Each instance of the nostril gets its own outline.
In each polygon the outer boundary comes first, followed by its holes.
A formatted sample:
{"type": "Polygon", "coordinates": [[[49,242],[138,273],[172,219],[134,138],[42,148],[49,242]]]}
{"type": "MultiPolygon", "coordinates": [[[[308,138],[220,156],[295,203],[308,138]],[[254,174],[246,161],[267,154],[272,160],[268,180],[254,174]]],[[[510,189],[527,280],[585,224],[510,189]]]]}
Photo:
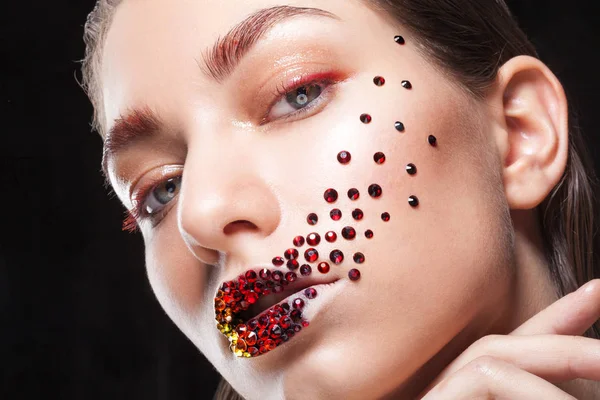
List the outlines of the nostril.
{"type": "Polygon", "coordinates": [[[249,221],[243,220],[239,220],[227,224],[223,230],[224,234],[227,235],[233,234],[242,231],[254,231],[259,228],[253,223],[249,221]]]}

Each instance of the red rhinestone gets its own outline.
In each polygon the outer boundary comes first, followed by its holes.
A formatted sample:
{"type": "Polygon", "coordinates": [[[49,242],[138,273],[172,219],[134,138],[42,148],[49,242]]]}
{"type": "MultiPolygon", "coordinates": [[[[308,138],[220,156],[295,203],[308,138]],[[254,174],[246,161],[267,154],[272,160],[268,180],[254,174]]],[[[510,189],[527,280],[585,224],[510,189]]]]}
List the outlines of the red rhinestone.
{"type": "Polygon", "coordinates": [[[428,137],[428,141],[430,145],[435,147],[437,144],[437,138],[435,136],[431,135],[428,137]]]}
{"type": "Polygon", "coordinates": [[[318,216],[314,213],[312,213],[307,216],[307,221],[309,225],[316,225],[318,221],[318,216]]]}
{"type": "Polygon", "coordinates": [[[296,309],[295,309],[290,312],[290,317],[293,321],[297,321],[302,318],[302,313],[300,310],[296,309]]]}
{"type": "Polygon", "coordinates": [[[353,188],[348,191],[348,197],[352,200],[358,200],[360,196],[358,189],[353,188]]]}
{"type": "Polygon", "coordinates": [[[341,264],[343,262],[344,258],[344,257],[343,253],[339,250],[335,249],[337,250],[333,250],[330,254],[330,260],[337,265],[341,264]]]}
{"type": "Polygon", "coordinates": [[[301,323],[304,328],[305,328],[309,326],[309,321],[305,320],[304,319],[301,323]]]}
{"type": "Polygon", "coordinates": [[[280,337],[283,332],[282,328],[278,325],[274,324],[275,325],[270,325],[269,329],[270,335],[270,337],[274,339],[280,337]]]}
{"type": "Polygon", "coordinates": [[[377,152],[374,156],[374,161],[378,164],[384,164],[386,160],[385,154],[381,152],[377,152]]]}
{"type": "Polygon", "coordinates": [[[289,248],[291,249],[286,250],[284,254],[284,255],[287,260],[296,259],[298,256],[299,255],[298,250],[297,250],[293,248],[289,248]]]}
{"type": "Polygon", "coordinates": [[[258,326],[263,329],[267,327],[270,321],[269,320],[269,316],[265,314],[262,314],[258,319],[258,326]]]}
{"type": "Polygon", "coordinates": [[[402,87],[404,87],[406,89],[412,89],[412,85],[410,81],[406,80],[403,80],[401,83],[402,87]]]}
{"type": "Polygon", "coordinates": [[[337,239],[337,235],[335,232],[331,231],[330,231],[326,233],[325,238],[327,242],[332,243],[336,241],[337,239]]]}
{"type": "Polygon", "coordinates": [[[358,221],[363,219],[364,215],[363,211],[360,209],[354,209],[352,213],[353,218],[358,221]]]}
{"type": "Polygon", "coordinates": [[[351,160],[351,154],[347,151],[343,151],[339,153],[337,157],[338,161],[342,164],[348,164],[351,160]]]}
{"type": "Polygon", "coordinates": [[[385,84],[385,80],[384,78],[380,76],[376,76],[373,81],[374,81],[375,85],[379,86],[383,86],[385,84]]]}
{"type": "Polygon", "coordinates": [[[293,307],[298,310],[302,309],[304,306],[305,305],[304,300],[301,299],[301,298],[297,298],[293,300],[293,307]]]}
{"type": "Polygon", "coordinates": [[[328,273],[330,269],[330,265],[326,262],[322,262],[318,264],[318,268],[319,272],[323,273],[324,274],[328,273]]]}
{"type": "Polygon", "coordinates": [[[363,253],[358,252],[356,253],[355,253],[353,257],[354,261],[358,264],[362,264],[365,260],[365,257],[363,253]]]}
{"type": "Polygon", "coordinates": [[[255,356],[259,354],[259,349],[255,347],[249,347],[247,350],[247,351],[250,355],[254,357],[255,356]]]}
{"type": "Polygon", "coordinates": [[[366,231],[365,232],[365,237],[369,239],[373,238],[374,234],[372,230],[368,230],[366,231]]]}
{"type": "Polygon", "coordinates": [[[262,355],[263,354],[269,351],[265,345],[263,345],[259,347],[259,351],[262,355]]]}
{"type": "Polygon", "coordinates": [[[410,196],[408,201],[409,201],[410,206],[415,207],[417,207],[419,205],[419,201],[417,197],[415,196],[410,196]]]}
{"type": "Polygon", "coordinates": [[[260,281],[259,281],[254,284],[254,292],[258,293],[260,294],[264,289],[264,283],[260,281]]]}
{"type": "Polygon", "coordinates": [[[260,339],[258,343],[260,344],[261,342],[264,343],[264,340],[269,338],[269,331],[266,329],[260,329],[258,333],[258,338],[260,339]]]}
{"type": "Polygon", "coordinates": [[[319,234],[317,233],[312,233],[307,236],[307,244],[311,246],[317,246],[320,242],[321,239],[319,234]]]}
{"type": "Polygon", "coordinates": [[[401,45],[403,45],[405,44],[405,40],[402,36],[398,35],[397,34],[394,38],[395,42],[401,45]]]}
{"type": "Polygon", "coordinates": [[[259,273],[260,278],[265,280],[269,280],[271,278],[271,274],[270,270],[266,269],[261,270],[259,273]]]}
{"type": "Polygon", "coordinates": [[[304,237],[302,236],[298,236],[293,239],[293,245],[297,247],[300,247],[304,245],[305,241],[304,237]]]}
{"type": "Polygon", "coordinates": [[[324,199],[329,203],[334,203],[338,198],[338,194],[336,190],[334,189],[327,189],[324,194],[324,199]]]}
{"type": "Polygon", "coordinates": [[[286,281],[291,282],[289,283],[296,281],[297,279],[297,274],[293,272],[288,272],[285,276],[286,281]]]}
{"type": "Polygon", "coordinates": [[[411,163],[406,166],[406,170],[409,175],[415,175],[417,172],[416,166],[413,164],[411,163]]]}
{"type": "Polygon", "coordinates": [[[356,281],[360,279],[361,274],[359,270],[357,269],[351,269],[348,273],[349,279],[353,281],[356,281]]]}
{"type": "Polygon", "coordinates": [[[286,332],[286,336],[287,334],[288,338],[292,338],[295,334],[295,331],[293,329],[288,329],[286,332]]]}
{"type": "Polygon", "coordinates": [[[272,261],[273,265],[278,267],[283,265],[284,263],[284,259],[281,257],[274,257],[272,261]]]}
{"type": "Polygon", "coordinates": [[[306,261],[310,262],[314,262],[318,260],[319,255],[317,250],[313,248],[310,248],[306,250],[304,254],[306,261]]]}
{"type": "Polygon", "coordinates": [[[342,235],[345,239],[349,240],[353,240],[356,236],[356,232],[354,228],[347,226],[342,229],[342,235]]]}
{"type": "Polygon", "coordinates": [[[338,221],[342,218],[342,214],[341,210],[337,209],[333,209],[330,213],[330,216],[333,221],[338,221]]]}
{"type": "Polygon", "coordinates": [[[391,218],[389,213],[385,212],[383,213],[382,213],[381,217],[383,221],[388,222],[390,219],[391,218]]]}
{"type": "Polygon", "coordinates": [[[287,262],[287,268],[291,270],[295,270],[299,268],[299,263],[296,259],[292,259],[287,262]]]}
{"type": "Polygon", "coordinates": [[[283,273],[279,271],[274,271],[271,275],[272,280],[276,282],[280,282],[283,278],[283,273]]]}
{"type": "Polygon", "coordinates": [[[373,184],[369,186],[368,191],[371,197],[376,198],[380,197],[382,194],[382,189],[379,185],[375,184],[373,184]]]}
{"type": "Polygon", "coordinates": [[[248,330],[246,325],[244,324],[239,324],[235,329],[239,336],[243,337],[247,334],[248,330]]]}
{"type": "Polygon", "coordinates": [[[257,280],[257,275],[255,271],[247,271],[245,275],[245,279],[246,278],[248,282],[253,283],[257,280]]]}
{"type": "Polygon", "coordinates": [[[252,319],[248,321],[246,325],[247,325],[248,329],[249,329],[253,331],[258,327],[258,321],[256,319],[252,319]]]}
{"type": "Polygon", "coordinates": [[[300,332],[302,330],[302,326],[298,324],[295,324],[293,328],[295,332],[300,332]]]}
{"type": "Polygon", "coordinates": [[[287,303],[283,303],[280,305],[283,311],[281,312],[286,313],[290,311],[290,305],[287,303]]]}
{"type": "Polygon", "coordinates": [[[317,290],[311,287],[312,288],[309,288],[305,289],[304,293],[308,299],[312,299],[316,298],[317,294],[317,290]]]}
{"type": "Polygon", "coordinates": [[[246,336],[245,340],[247,345],[249,346],[253,346],[256,344],[258,337],[256,333],[252,331],[250,331],[246,336]]]}
{"type": "Polygon", "coordinates": [[[279,321],[279,325],[284,329],[289,329],[292,324],[293,323],[290,317],[286,315],[284,315],[279,321]]]}
{"type": "Polygon", "coordinates": [[[275,349],[276,347],[276,345],[274,341],[270,339],[266,339],[268,340],[265,340],[265,346],[269,351],[275,349]]]}
{"type": "Polygon", "coordinates": [[[300,272],[302,276],[308,276],[312,273],[312,269],[310,265],[306,264],[305,264],[300,267],[300,272]]]}
{"type": "Polygon", "coordinates": [[[249,293],[246,298],[246,301],[250,304],[255,304],[258,299],[258,295],[255,293],[249,293]]]}
{"type": "Polygon", "coordinates": [[[363,124],[368,124],[372,121],[372,117],[368,114],[362,114],[360,117],[361,122],[365,123],[363,124]]]}

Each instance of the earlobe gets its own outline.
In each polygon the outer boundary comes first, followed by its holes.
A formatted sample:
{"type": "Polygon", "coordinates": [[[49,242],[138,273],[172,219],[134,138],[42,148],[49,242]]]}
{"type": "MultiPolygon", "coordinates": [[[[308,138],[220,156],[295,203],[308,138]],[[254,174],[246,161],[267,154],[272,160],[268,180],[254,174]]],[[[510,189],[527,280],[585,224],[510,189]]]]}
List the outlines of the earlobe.
{"type": "Polygon", "coordinates": [[[568,105],[562,85],[546,65],[536,58],[525,56],[519,56],[510,60],[499,69],[497,83],[499,87],[497,93],[503,97],[496,100],[502,102],[504,123],[500,125],[504,130],[500,136],[504,142],[501,146],[506,149],[503,155],[503,176],[506,198],[511,209],[532,209],[539,205],[559,182],[564,172],[568,156],[568,105]]]}

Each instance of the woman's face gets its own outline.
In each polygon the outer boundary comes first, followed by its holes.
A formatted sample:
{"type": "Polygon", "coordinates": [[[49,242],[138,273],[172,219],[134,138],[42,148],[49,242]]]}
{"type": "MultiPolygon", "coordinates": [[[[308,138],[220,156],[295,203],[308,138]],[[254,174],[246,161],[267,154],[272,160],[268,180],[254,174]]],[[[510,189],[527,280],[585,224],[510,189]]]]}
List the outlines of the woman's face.
{"type": "MultiPolygon", "coordinates": [[[[246,398],[377,398],[403,386],[437,354],[450,354],[505,318],[512,258],[499,159],[491,135],[490,106],[472,100],[454,81],[421,55],[411,33],[356,0],[298,0],[253,20],[270,26],[256,41],[240,41],[213,53],[214,42],[254,12],[282,4],[274,0],[145,1],[120,4],[106,40],[101,75],[111,154],[106,157],[110,180],[123,204],[132,209],[132,196],[141,201],[140,227],[144,237],[149,281],[166,312],[230,383],[246,398]],[[294,272],[296,281],[286,284],[256,277],[272,294],[264,296],[250,284],[262,268],[285,273],[294,272]],[[266,333],[249,320],[267,308],[266,333]],[[136,138],[126,145],[116,134],[128,132],[136,138]],[[287,249],[298,250],[297,263],[286,260],[287,249]],[[291,304],[274,318],[273,304],[291,304]],[[305,304],[291,317],[296,298],[305,304]],[[319,220],[312,226],[306,218],[313,212],[319,220]],[[240,284],[237,278],[247,273],[251,281],[240,284]],[[358,199],[349,198],[349,189],[358,189],[358,199]],[[318,293],[314,299],[304,290],[310,286],[318,293]],[[206,61],[230,63],[209,68],[206,61]],[[242,343],[253,327],[255,338],[242,343]],[[334,249],[345,256],[336,264],[334,249]],[[275,257],[283,258],[283,266],[272,264],[275,257]],[[341,211],[341,219],[331,217],[334,209],[341,211]],[[351,153],[351,161],[339,156],[344,151],[351,153]],[[291,7],[318,7],[321,12],[291,7]],[[304,255],[310,247],[319,252],[304,255]]],[[[250,34],[260,28],[246,27],[237,33],[250,34]]]]}

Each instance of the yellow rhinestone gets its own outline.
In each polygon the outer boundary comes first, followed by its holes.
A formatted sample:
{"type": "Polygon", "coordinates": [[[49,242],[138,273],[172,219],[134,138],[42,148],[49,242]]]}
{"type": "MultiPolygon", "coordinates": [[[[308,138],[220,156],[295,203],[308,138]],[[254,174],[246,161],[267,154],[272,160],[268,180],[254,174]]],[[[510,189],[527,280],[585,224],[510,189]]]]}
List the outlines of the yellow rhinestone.
{"type": "Polygon", "coordinates": [[[251,358],[252,357],[250,353],[246,352],[245,353],[244,351],[243,356],[247,358],[251,358]]]}

